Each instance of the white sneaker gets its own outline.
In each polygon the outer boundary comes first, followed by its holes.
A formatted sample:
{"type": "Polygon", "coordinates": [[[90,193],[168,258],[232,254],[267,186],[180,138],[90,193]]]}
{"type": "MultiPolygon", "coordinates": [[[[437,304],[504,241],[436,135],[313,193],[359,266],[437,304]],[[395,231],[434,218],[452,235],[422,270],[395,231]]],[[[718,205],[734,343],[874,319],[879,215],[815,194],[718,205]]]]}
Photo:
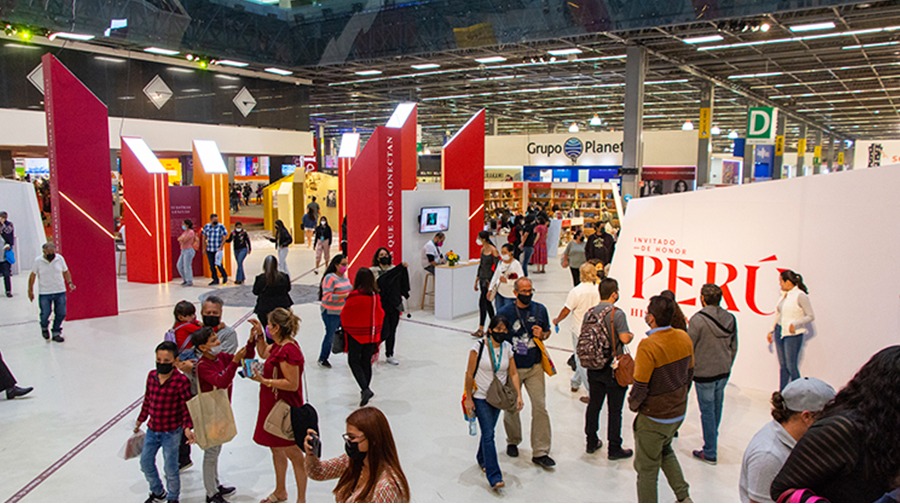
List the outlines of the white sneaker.
{"type": "Polygon", "coordinates": [[[395,366],[400,364],[400,362],[394,357],[390,357],[386,358],[386,360],[387,363],[395,366]]]}

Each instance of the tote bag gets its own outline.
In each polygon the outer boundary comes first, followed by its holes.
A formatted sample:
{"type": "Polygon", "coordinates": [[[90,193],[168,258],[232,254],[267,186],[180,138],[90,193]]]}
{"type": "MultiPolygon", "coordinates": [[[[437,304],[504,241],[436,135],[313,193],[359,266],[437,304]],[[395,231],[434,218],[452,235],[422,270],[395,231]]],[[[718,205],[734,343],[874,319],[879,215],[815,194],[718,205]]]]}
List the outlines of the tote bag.
{"type": "Polygon", "coordinates": [[[232,440],[238,434],[229,398],[225,389],[214,389],[214,391],[197,394],[186,403],[194,425],[194,432],[197,444],[203,450],[224,444],[232,440]]]}

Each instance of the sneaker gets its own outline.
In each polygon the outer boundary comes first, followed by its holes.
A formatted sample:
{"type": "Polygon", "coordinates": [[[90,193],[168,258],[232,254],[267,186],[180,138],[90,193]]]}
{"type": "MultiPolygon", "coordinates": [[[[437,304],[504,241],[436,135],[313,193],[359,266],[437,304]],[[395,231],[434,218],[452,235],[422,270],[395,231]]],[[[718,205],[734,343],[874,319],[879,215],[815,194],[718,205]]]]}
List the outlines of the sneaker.
{"type": "Polygon", "coordinates": [[[165,493],[159,494],[155,494],[151,492],[147,500],[145,500],[145,503],[161,503],[166,501],[167,494],[165,493]]]}
{"type": "Polygon", "coordinates": [[[546,455],[539,457],[533,457],[532,462],[544,468],[550,468],[556,465],[556,462],[552,458],[546,455]]]}
{"type": "Polygon", "coordinates": [[[677,500],[676,502],[680,504],[687,503],[693,503],[693,502],[690,496],[688,496],[683,499],[677,500]]]}
{"type": "Polygon", "coordinates": [[[12,298],[13,296],[14,295],[10,292],[6,292],[6,297],[8,298],[12,298]]]}
{"type": "Polygon", "coordinates": [[[361,396],[360,407],[365,407],[373,396],[376,394],[369,389],[367,389],[361,392],[361,396]]]}
{"type": "Polygon", "coordinates": [[[318,275],[318,270],[316,270],[318,269],[314,270],[314,274],[317,275],[318,275]]]}
{"type": "Polygon", "coordinates": [[[608,452],[608,460],[617,460],[626,459],[632,457],[634,453],[632,449],[623,449],[620,447],[616,449],[610,449],[608,452]]]}
{"type": "Polygon", "coordinates": [[[188,287],[192,287],[193,286],[193,282],[187,282],[183,284],[185,285],[184,286],[188,287]]]}
{"type": "Polygon", "coordinates": [[[568,358],[567,363],[567,365],[571,368],[573,372],[576,371],[577,367],[576,368],[575,354],[573,354],[568,358]]]}
{"type": "Polygon", "coordinates": [[[219,493],[217,493],[212,496],[207,496],[206,498],[206,502],[209,503],[224,503],[229,502],[225,500],[225,498],[219,493]]]}
{"type": "Polygon", "coordinates": [[[210,286],[219,285],[219,281],[217,280],[213,280],[215,281],[211,281],[208,285],[210,286]]]}
{"type": "Polygon", "coordinates": [[[703,451],[704,450],[693,450],[692,453],[693,457],[701,461],[711,465],[717,465],[717,459],[713,458],[707,457],[703,451]]]}
{"type": "Polygon", "coordinates": [[[588,404],[590,403],[590,399],[589,396],[581,396],[579,399],[581,403],[588,404]]]}
{"type": "Polygon", "coordinates": [[[183,472],[189,469],[193,466],[192,461],[189,460],[187,461],[179,464],[179,472],[183,472]]]}
{"type": "Polygon", "coordinates": [[[323,367],[324,368],[332,368],[332,366],[328,360],[321,360],[323,361],[318,361],[319,366],[323,367]]]}
{"type": "Polygon", "coordinates": [[[56,342],[61,343],[65,341],[64,337],[62,335],[58,333],[59,334],[54,334],[52,337],[52,341],[56,342]]]}
{"type": "Polygon", "coordinates": [[[41,332],[41,334],[44,339],[49,341],[51,337],[49,329],[42,329],[41,332]]]}
{"type": "Polygon", "coordinates": [[[506,452],[509,457],[513,457],[514,458],[519,456],[519,452],[517,447],[518,446],[513,444],[509,444],[508,443],[506,452]]]}
{"type": "Polygon", "coordinates": [[[386,358],[386,362],[389,364],[396,366],[400,364],[399,360],[392,356],[393,357],[388,357],[386,358]]]}
{"type": "Polygon", "coordinates": [[[218,489],[217,487],[218,493],[222,496],[229,496],[235,493],[236,492],[236,488],[222,485],[218,485],[218,489]]]}
{"type": "Polygon", "coordinates": [[[602,448],[603,444],[602,440],[592,441],[588,440],[586,447],[586,453],[591,454],[602,448]]]}
{"type": "Polygon", "coordinates": [[[580,389],[580,387],[572,385],[570,385],[570,391],[573,393],[577,393],[580,389]]]}
{"type": "Polygon", "coordinates": [[[222,281],[222,283],[223,285],[228,283],[228,277],[224,277],[222,281]]]}

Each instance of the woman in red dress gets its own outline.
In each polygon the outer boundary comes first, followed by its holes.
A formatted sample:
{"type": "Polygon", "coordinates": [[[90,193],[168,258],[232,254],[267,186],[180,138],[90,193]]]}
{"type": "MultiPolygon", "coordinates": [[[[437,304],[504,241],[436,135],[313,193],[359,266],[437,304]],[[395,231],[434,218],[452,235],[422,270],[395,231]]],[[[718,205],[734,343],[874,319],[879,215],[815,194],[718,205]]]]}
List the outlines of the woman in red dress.
{"type": "Polygon", "coordinates": [[[540,216],[534,229],[535,234],[534,251],[530,263],[537,266],[536,272],[545,273],[545,267],[548,261],[548,245],[547,241],[548,233],[548,227],[546,219],[540,216]]]}
{"type": "Polygon", "coordinates": [[[304,358],[298,342],[294,338],[299,329],[300,319],[289,310],[284,308],[277,308],[269,313],[267,329],[274,343],[270,345],[266,344],[262,325],[254,319],[249,320],[253,325],[250,338],[255,341],[257,352],[260,357],[265,359],[262,375],[258,373],[253,375],[252,380],[260,382],[259,409],[256,427],[253,439],[256,443],[271,448],[276,480],[276,489],[263,502],[286,502],[288,497],[286,479],[288,460],[293,467],[298,491],[297,502],[304,502],[307,483],[307,476],[304,464],[304,454],[295,441],[281,438],[271,434],[264,429],[266,419],[278,400],[283,400],[292,407],[300,407],[304,404],[300,382],[304,364],[304,358]]]}

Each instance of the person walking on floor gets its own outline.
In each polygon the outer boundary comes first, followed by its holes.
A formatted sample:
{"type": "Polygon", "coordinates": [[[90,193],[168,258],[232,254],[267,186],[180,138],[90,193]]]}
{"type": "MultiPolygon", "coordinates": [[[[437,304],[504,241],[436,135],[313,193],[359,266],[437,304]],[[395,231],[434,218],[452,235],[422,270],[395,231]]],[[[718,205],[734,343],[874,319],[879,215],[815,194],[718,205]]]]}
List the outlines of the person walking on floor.
{"type": "MultiPolygon", "coordinates": [[[[582,265],[580,275],[581,283],[568,293],[564,307],[560,311],[557,317],[551,322],[556,327],[572,313],[573,317],[570,327],[570,332],[573,348],[577,348],[584,318],[588,311],[599,304],[601,299],[597,282],[596,270],[590,263],[586,266],[582,265]]],[[[570,382],[570,388],[573,393],[578,392],[582,385],[589,391],[588,373],[582,365],[576,353],[575,358],[575,372],[570,382]]],[[[580,401],[586,403],[590,400],[588,396],[583,396],[580,401]]]]}
{"type": "Polygon", "coordinates": [[[722,289],[714,284],[704,284],[701,289],[701,310],[692,316],[688,325],[688,333],[693,343],[695,363],[693,379],[701,415],[701,422],[704,444],[702,450],[695,450],[691,453],[695,458],[712,465],[717,464],[717,447],[718,429],[721,421],[725,389],[738,350],[736,317],[719,306],[722,298],[722,289]]]}
{"type": "Polygon", "coordinates": [[[314,222],[318,221],[320,215],[320,207],[317,202],[317,198],[314,194],[311,198],[311,202],[307,206],[307,211],[312,213],[314,218],[314,222]]]}
{"type": "Polygon", "coordinates": [[[739,487],[740,502],[771,502],[770,492],[773,480],[779,472],[796,444],[821,415],[827,403],[834,399],[836,393],[830,385],[815,378],[802,378],[791,383],[781,392],[773,392],[771,399],[771,413],[773,420],[769,422],[753,436],[743,455],[739,487]]]}
{"type": "Polygon", "coordinates": [[[384,319],[381,332],[381,339],[385,346],[385,355],[387,363],[395,366],[399,364],[399,360],[394,357],[397,331],[401,314],[404,309],[404,299],[408,300],[410,289],[408,266],[405,262],[395,265],[388,249],[382,247],[375,251],[373,258],[373,263],[370,269],[375,276],[384,313],[384,319]]]}
{"type": "Polygon", "coordinates": [[[534,230],[535,235],[534,246],[534,253],[530,262],[536,266],[536,272],[541,273],[545,273],[545,268],[548,261],[548,224],[545,218],[542,216],[537,218],[534,230]]]}
{"type": "Polygon", "coordinates": [[[657,502],[659,469],[663,471],[678,502],[690,502],[689,487],[671,444],[685,417],[687,397],[694,366],[693,345],[688,333],[671,327],[675,311],[675,302],[662,296],[653,296],[650,300],[645,320],[651,329],[639,344],[635,357],[634,384],[628,398],[630,409],[638,414],[634,422],[635,455],[634,466],[637,473],[637,493],[639,502],[657,502]]]}
{"type": "Polygon", "coordinates": [[[496,247],[490,239],[490,232],[486,231],[480,231],[475,243],[481,246],[480,261],[476,276],[474,289],[479,293],[479,325],[477,330],[472,333],[472,336],[480,338],[484,335],[484,330],[485,320],[489,321],[495,317],[495,311],[490,299],[487,298],[490,291],[490,287],[499,258],[500,254],[496,247]]]}
{"type": "Polygon", "coordinates": [[[304,234],[306,246],[310,249],[314,247],[314,241],[313,239],[317,221],[316,214],[314,210],[308,207],[306,212],[302,218],[302,225],[304,230],[304,234]]]}
{"type": "Polygon", "coordinates": [[[227,273],[223,265],[223,260],[221,256],[224,252],[224,245],[228,232],[227,228],[219,222],[218,214],[210,214],[210,221],[202,229],[202,234],[205,239],[205,250],[207,259],[211,273],[212,279],[209,285],[219,285],[219,273],[222,277],[222,284],[226,284],[228,280],[227,273]]]}
{"type": "Polygon", "coordinates": [[[804,336],[808,333],[809,325],[815,318],[808,294],[808,290],[801,275],[791,270],[786,270],[780,273],[779,280],[782,293],[776,311],[774,330],[768,334],[767,340],[770,345],[774,343],[780,369],[780,390],[783,390],[786,385],[800,377],[799,364],[799,356],[804,340],[804,336]]]}
{"type": "Polygon", "coordinates": [[[495,268],[488,289],[487,297],[495,303],[495,312],[499,313],[502,309],[515,303],[514,282],[518,279],[524,277],[524,274],[521,263],[513,257],[514,245],[507,243],[502,245],[500,253],[500,259],[495,268]]]}
{"type": "Polygon", "coordinates": [[[181,484],[178,463],[179,446],[183,434],[189,444],[194,442],[193,426],[186,404],[191,397],[191,386],[188,378],[174,367],[177,350],[175,342],[165,341],[156,346],[156,369],[149,372],[146,381],[146,388],[140,413],[135,423],[134,432],[138,432],[142,424],[149,419],[146,436],[140,460],[141,468],[149,484],[150,496],[145,502],[179,502],[181,484]],[[156,463],[157,453],[161,448],[163,452],[164,468],[166,483],[165,488],[160,478],[156,463]]]}
{"type": "MultiPolygon", "coordinates": [[[[550,335],[549,317],[545,306],[533,300],[533,285],[530,279],[522,277],[515,280],[514,286],[515,302],[498,311],[497,316],[502,316],[511,322],[507,337],[513,348],[515,361],[522,385],[527,390],[532,408],[531,436],[532,462],[545,468],[553,467],[556,463],[549,455],[551,444],[551,428],[549,415],[546,408],[546,391],[542,350],[534,340],[547,340],[550,335]]],[[[506,411],[504,415],[504,425],[507,437],[507,456],[518,457],[518,445],[522,440],[520,413],[506,411]]]]}
{"type": "Polygon", "coordinates": [[[333,339],[337,330],[341,324],[341,312],[345,304],[346,299],[352,289],[352,285],[346,276],[348,265],[348,259],[342,254],[337,254],[332,259],[324,273],[319,286],[319,299],[321,303],[321,314],[325,329],[325,333],[318,360],[319,365],[326,368],[332,367],[328,360],[333,347],[333,339]]]}
{"type": "Polygon", "coordinates": [[[301,382],[305,361],[301,348],[295,337],[299,331],[300,320],[290,309],[277,308],[269,313],[266,328],[274,343],[267,344],[263,327],[259,321],[250,318],[252,326],[250,340],[256,347],[256,354],[264,360],[263,372],[254,374],[251,378],[260,383],[259,407],[255,431],[253,437],[254,442],[271,450],[275,474],[275,490],[261,502],[285,502],[288,498],[286,482],[288,460],[293,468],[298,493],[297,502],[304,502],[306,497],[307,477],[304,462],[304,454],[297,442],[278,437],[265,430],[266,419],[278,401],[283,401],[293,408],[301,408],[304,403],[301,382]]]}
{"type": "Polygon", "coordinates": [[[182,232],[178,238],[180,249],[180,254],[176,266],[177,270],[183,281],[181,285],[186,286],[193,286],[193,260],[199,247],[199,240],[193,229],[193,222],[189,219],[185,219],[182,224],[182,232]]]}
{"type": "Polygon", "coordinates": [[[306,458],[305,465],[310,478],[317,481],[339,480],[333,491],[335,502],[364,502],[385,503],[410,502],[410,487],[402,469],[390,425],[382,412],[374,407],[364,407],[353,412],[346,419],[346,431],[343,435],[345,454],[322,462],[313,449],[313,439],[318,439],[318,433],[309,428],[304,443],[306,458]]]}
{"type": "Polygon", "coordinates": [[[43,254],[35,259],[28,282],[28,298],[30,302],[34,302],[34,284],[37,279],[39,297],[41,334],[44,339],[60,343],[65,341],[62,335],[62,325],[66,315],[67,298],[66,287],[71,291],[75,291],[75,285],[66,263],[62,255],[56,253],[56,248],[53,243],[49,242],[43,245],[42,250],[43,254]],[[50,327],[50,317],[52,311],[54,318],[52,329],[50,327]]]}
{"type": "Polygon", "coordinates": [[[522,255],[521,263],[523,268],[524,275],[526,278],[529,274],[529,268],[534,251],[534,246],[536,237],[535,230],[535,219],[532,213],[524,218],[524,226],[521,231],[522,255]]]}
{"type": "Polygon", "coordinates": [[[249,235],[243,228],[243,224],[239,221],[234,223],[234,229],[229,235],[226,241],[228,243],[233,243],[232,249],[236,259],[237,267],[235,275],[235,284],[242,285],[245,280],[245,274],[243,264],[245,259],[252,251],[251,241],[249,235]]]}
{"type": "Polygon", "coordinates": [[[13,249],[15,242],[15,229],[13,223],[8,220],[8,213],[5,211],[0,211],[0,274],[3,278],[6,298],[12,298],[11,275],[11,266],[6,257],[7,254],[14,254],[13,249]]]}
{"type": "Polygon", "coordinates": [[[322,216],[319,220],[319,224],[315,229],[314,236],[316,260],[315,265],[315,274],[318,274],[318,271],[323,254],[325,264],[330,263],[330,250],[332,243],[332,230],[329,225],[326,217],[322,216]]]}
{"type": "Polygon", "coordinates": [[[574,232],[573,239],[567,245],[562,255],[561,264],[564,268],[568,267],[572,276],[573,286],[577,286],[580,282],[580,266],[586,262],[584,236],[580,229],[574,232]]]}
{"type": "MultiPolygon", "coordinates": [[[[286,262],[289,248],[293,241],[293,238],[291,234],[285,226],[282,220],[279,219],[275,221],[275,229],[274,236],[268,238],[269,241],[274,243],[278,256],[278,269],[290,277],[290,273],[286,262]]],[[[313,224],[314,229],[315,224],[313,224]]]]}
{"type": "Polygon", "coordinates": [[[465,407],[468,417],[477,417],[481,434],[479,446],[476,456],[476,461],[483,470],[492,489],[497,490],[505,486],[499,465],[495,441],[495,429],[501,410],[487,402],[487,393],[495,376],[500,383],[512,386],[517,394],[516,411],[521,411],[523,404],[520,381],[512,351],[512,347],[507,340],[509,321],[500,315],[490,320],[489,330],[485,337],[477,342],[470,351],[465,378],[465,407]],[[485,352],[489,352],[489,358],[482,358],[485,352]]]}
{"type": "MultiPolygon", "coordinates": [[[[599,288],[600,303],[588,311],[584,319],[581,335],[592,331],[594,336],[601,337],[605,335],[603,346],[604,350],[608,346],[608,359],[603,367],[587,370],[590,398],[585,417],[586,453],[592,453],[601,448],[603,443],[598,439],[599,417],[604,399],[607,401],[608,415],[608,426],[607,435],[609,460],[617,460],[629,458],[634,454],[633,450],[622,448],[622,414],[627,387],[619,384],[615,376],[616,360],[625,353],[625,346],[633,340],[633,335],[630,331],[625,313],[614,306],[619,297],[618,283],[615,279],[607,278],[601,281],[599,288]]],[[[582,265],[585,270],[595,268],[589,263],[582,265]]]]}
{"type": "Polygon", "coordinates": [[[370,387],[372,375],[372,357],[375,353],[381,340],[381,333],[384,315],[374,275],[368,268],[362,268],[357,271],[352,289],[340,314],[341,323],[347,343],[348,363],[361,390],[360,407],[366,406],[374,394],[370,387]]]}
{"type": "MultiPolygon", "coordinates": [[[[211,328],[204,327],[191,334],[191,338],[193,346],[200,357],[196,366],[196,374],[200,393],[211,392],[216,389],[225,389],[231,402],[234,377],[247,351],[247,347],[243,347],[234,354],[221,351],[221,343],[211,328]]],[[[206,493],[206,502],[220,503],[226,502],[225,497],[235,494],[236,488],[222,485],[218,477],[218,461],[223,445],[218,445],[204,450],[203,473],[203,480],[206,493]]]]}
{"type": "Polygon", "coordinates": [[[7,400],[11,400],[28,394],[33,391],[33,387],[19,387],[15,378],[4,361],[0,353],[0,391],[5,391],[7,400]]]}
{"type": "Polygon", "coordinates": [[[252,291],[257,298],[254,310],[258,321],[266,323],[270,312],[277,308],[291,309],[293,303],[290,293],[292,286],[290,279],[286,274],[279,271],[277,258],[270,255],[265,258],[263,266],[263,273],[256,276],[252,291]]]}

